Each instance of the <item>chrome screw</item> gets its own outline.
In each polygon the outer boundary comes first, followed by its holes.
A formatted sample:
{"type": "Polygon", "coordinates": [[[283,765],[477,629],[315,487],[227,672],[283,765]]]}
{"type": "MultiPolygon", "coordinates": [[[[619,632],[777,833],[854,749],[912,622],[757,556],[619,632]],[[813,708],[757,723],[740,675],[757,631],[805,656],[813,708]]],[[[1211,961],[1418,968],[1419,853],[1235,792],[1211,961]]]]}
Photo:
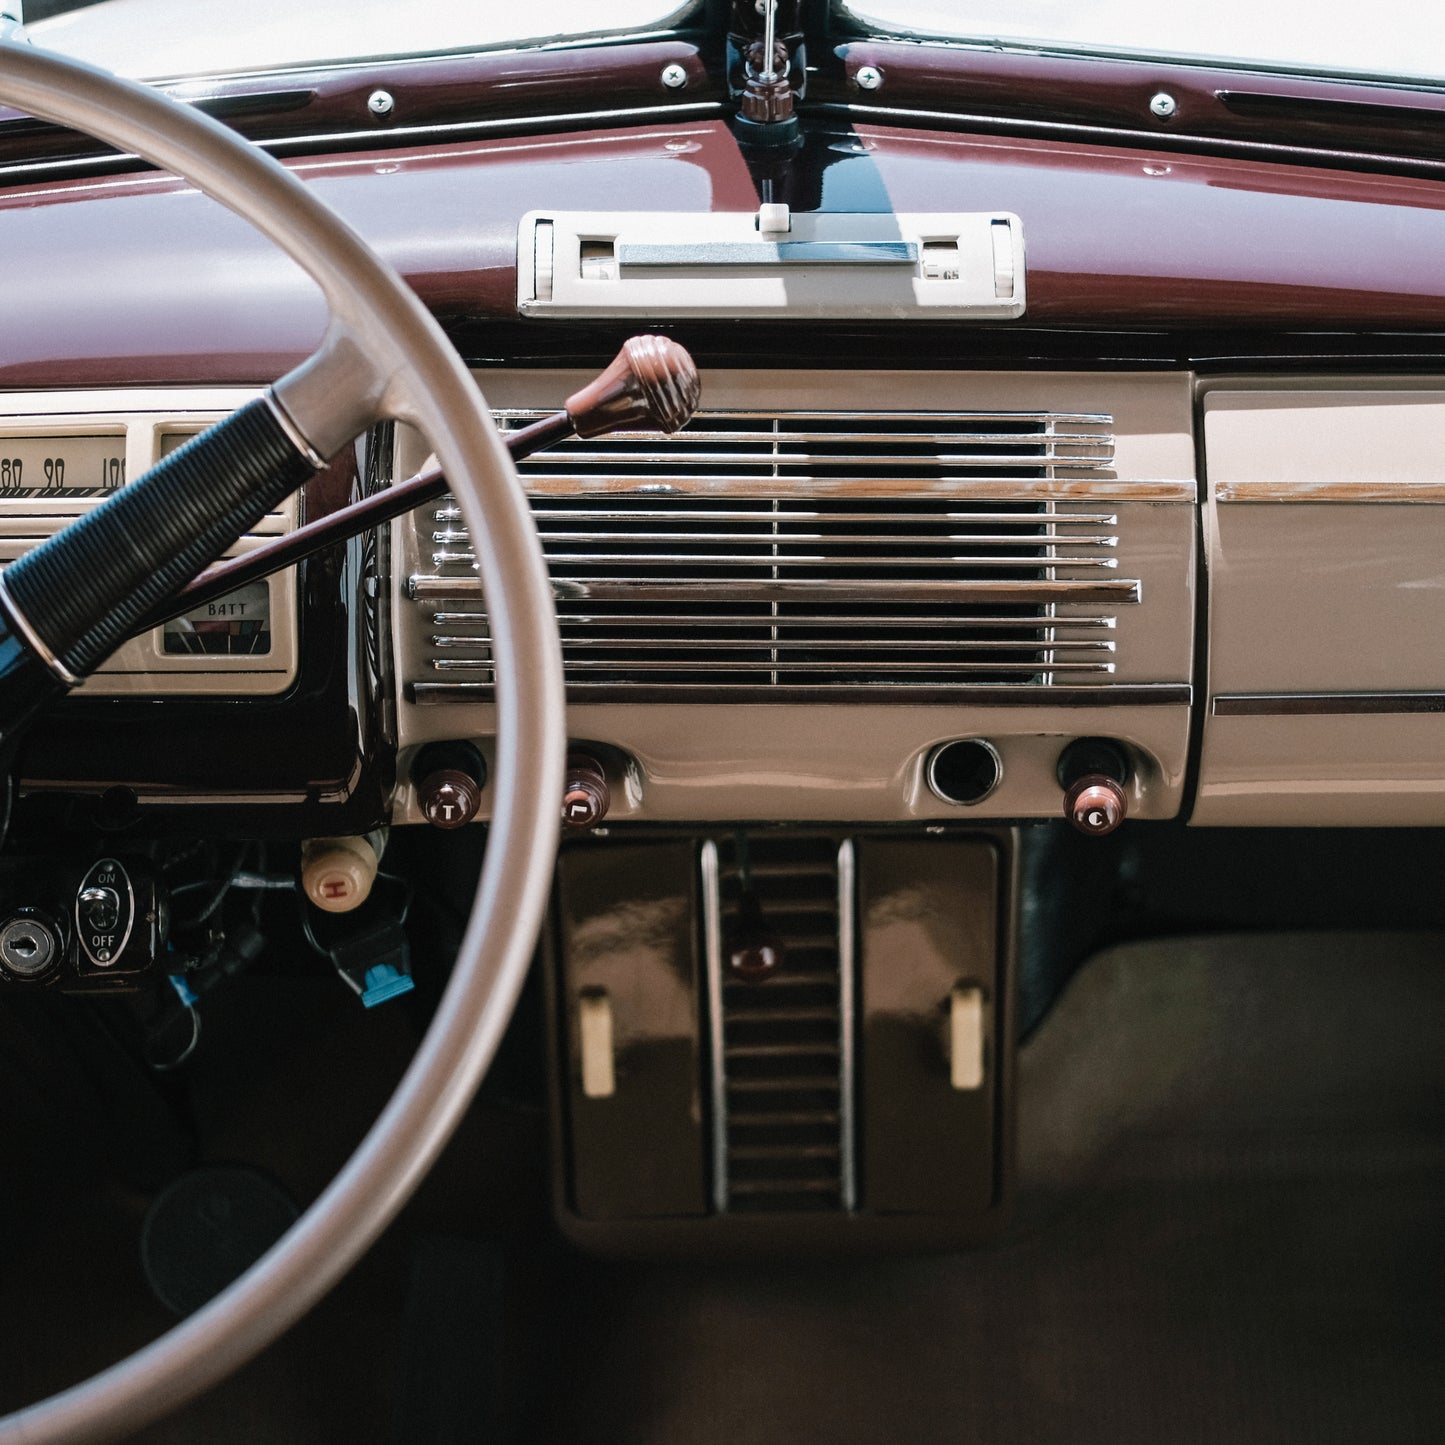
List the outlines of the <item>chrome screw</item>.
{"type": "Polygon", "coordinates": [[[1178,107],[1175,98],[1169,93],[1161,91],[1155,94],[1149,101],[1149,109],[1156,117],[1167,119],[1175,115],[1178,107]]]}
{"type": "Polygon", "coordinates": [[[883,83],[883,74],[876,66],[866,65],[860,67],[856,73],[854,79],[859,88],[868,91],[874,91],[880,89],[883,83]]]}
{"type": "Polygon", "coordinates": [[[679,89],[685,87],[687,83],[687,73],[683,66],[675,62],[664,67],[661,72],[661,81],[664,86],[671,89],[679,89]]]}
{"type": "Polygon", "coordinates": [[[368,97],[367,106],[369,111],[375,116],[385,116],[393,111],[395,103],[394,98],[391,93],[385,90],[377,89],[368,97]]]}

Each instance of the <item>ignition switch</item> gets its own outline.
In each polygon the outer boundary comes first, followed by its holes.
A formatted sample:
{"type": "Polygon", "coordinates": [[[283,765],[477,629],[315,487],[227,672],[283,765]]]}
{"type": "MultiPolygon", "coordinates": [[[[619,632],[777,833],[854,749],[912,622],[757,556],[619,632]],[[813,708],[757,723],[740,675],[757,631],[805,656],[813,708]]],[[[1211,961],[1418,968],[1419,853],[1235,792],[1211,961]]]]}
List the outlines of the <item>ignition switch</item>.
{"type": "Polygon", "coordinates": [[[59,930],[54,921],[30,908],[21,908],[0,925],[0,970],[16,978],[28,981],[41,978],[52,970],[61,955],[62,945],[59,930]]]}

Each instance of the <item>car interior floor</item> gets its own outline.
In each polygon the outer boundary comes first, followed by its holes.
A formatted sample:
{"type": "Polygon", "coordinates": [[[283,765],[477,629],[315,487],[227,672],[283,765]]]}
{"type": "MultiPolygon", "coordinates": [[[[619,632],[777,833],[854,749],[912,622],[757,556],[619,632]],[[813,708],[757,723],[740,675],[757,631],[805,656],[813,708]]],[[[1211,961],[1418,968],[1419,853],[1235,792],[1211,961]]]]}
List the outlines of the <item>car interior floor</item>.
{"type": "MultiPolygon", "coordinates": [[[[1256,932],[1135,939],[1103,948],[1079,969],[1020,1049],[1017,1206],[1002,1238],[973,1250],[876,1258],[667,1263],[593,1260],[561,1243],[550,1225],[546,1120],[534,1086],[541,1003],[529,994],[499,1064],[435,1173],[362,1264],[303,1323],[222,1387],[136,1438],[146,1442],[349,1441],[763,1442],[768,1441],[1433,1441],[1445,1411],[1445,1242],[1439,1227],[1445,1196],[1445,975],[1441,932],[1256,932]]],[[[81,1126],[79,1084],[59,1098],[45,1073],[26,1072],[23,1044],[47,1026],[34,1016],[9,1027],[10,1157],[44,1159],[46,1174],[7,1171],[0,1329],[40,1346],[0,1371],[4,1405],[57,1387],[154,1336],[171,1318],[145,1288],[136,1245],[150,1188],[173,1165],[150,1125],[148,1152],[130,1153],[124,1128],[81,1126]]],[[[237,980],[189,1077],[185,1101],[204,1159],[258,1166],[303,1202],[313,1196],[365,1128],[414,1048],[420,1011],[364,1014],[327,978],[237,980]]]]}

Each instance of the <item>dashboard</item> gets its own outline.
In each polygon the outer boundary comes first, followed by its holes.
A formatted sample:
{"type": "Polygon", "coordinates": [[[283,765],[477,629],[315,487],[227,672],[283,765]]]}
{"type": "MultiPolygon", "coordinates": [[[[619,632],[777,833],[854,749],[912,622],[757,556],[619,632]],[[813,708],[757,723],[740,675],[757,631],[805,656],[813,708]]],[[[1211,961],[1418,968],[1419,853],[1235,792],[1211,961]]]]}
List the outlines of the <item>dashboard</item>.
{"type": "MultiPolygon", "coordinates": [[[[1434,826],[1445,809],[1441,423],[1445,418],[1445,175],[1427,155],[1364,161],[1238,139],[970,121],[939,112],[933,70],[861,106],[860,57],[906,82],[908,56],[875,48],[842,60],[847,100],[823,101],[785,152],[749,147],[702,91],[644,114],[301,138],[285,162],[399,269],[448,330],[505,432],[551,414],[645,324],[687,345],[703,377],[699,414],[672,437],[627,431],[538,450],[519,466],[548,561],[563,640],[572,759],[558,801],[568,824],[543,951],[558,1219],[583,1244],[622,1251],[803,1243],[824,1214],[851,1239],[941,1243],[995,1228],[1009,1191],[1016,990],[1050,892],[1037,881],[1065,819],[1098,838],[1128,821],[1205,826],[1434,826]],[[790,283],[789,260],[827,273],[790,283]]],[[[318,918],[367,898],[386,836],[489,820],[494,784],[491,633],[465,523],[447,496],[136,639],[24,741],[16,760],[15,838],[86,845],[73,885],[94,893],[113,850],[265,844],[312,879],[309,941],[333,960],[351,956],[318,918]]],[[[0,160],[0,223],[13,302],[0,343],[0,560],[6,562],[312,352],[326,320],[320,296],[296,268],[182,183],[117,161],[0,160]]],[[[429,443],[400,424],[377,426],[237,545],[240,554],[425,470],[429,443]]],[[[411,984],[399,963],[346,975],[368,1006],[411,984]]],[[[687,91],[699,59],[635,46],[629,63],[677,65],[687,91]]]]}

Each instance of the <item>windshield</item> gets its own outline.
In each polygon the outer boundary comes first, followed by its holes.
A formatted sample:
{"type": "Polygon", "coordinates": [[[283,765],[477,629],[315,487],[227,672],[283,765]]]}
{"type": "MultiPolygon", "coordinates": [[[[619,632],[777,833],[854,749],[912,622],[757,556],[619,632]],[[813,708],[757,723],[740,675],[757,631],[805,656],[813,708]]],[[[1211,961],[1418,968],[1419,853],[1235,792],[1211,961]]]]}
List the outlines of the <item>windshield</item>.
{"type": "Polygon", "coordinates": [[[100,0],[100,4],[65,0],[25,0],[25,23],[33,42],[124,75],[149,79],[247,71],[385,57],[433,54],[652,29],[671,24],[695,7],[697,0],[481,0],[100,0]]]}
{"type": "Polygon", "coordinates": [[[881,31],[1012,46],[1225,63],[1333,75],[1368,75],[1438,81],[1445,78],[1445,5],[1414,0],[1377,0],[1371,4],[1310,0],[1211,0],[1206,3],[1163,3],[1159,0],[839,0],[840,8],[862,26],[881,31]]]}

